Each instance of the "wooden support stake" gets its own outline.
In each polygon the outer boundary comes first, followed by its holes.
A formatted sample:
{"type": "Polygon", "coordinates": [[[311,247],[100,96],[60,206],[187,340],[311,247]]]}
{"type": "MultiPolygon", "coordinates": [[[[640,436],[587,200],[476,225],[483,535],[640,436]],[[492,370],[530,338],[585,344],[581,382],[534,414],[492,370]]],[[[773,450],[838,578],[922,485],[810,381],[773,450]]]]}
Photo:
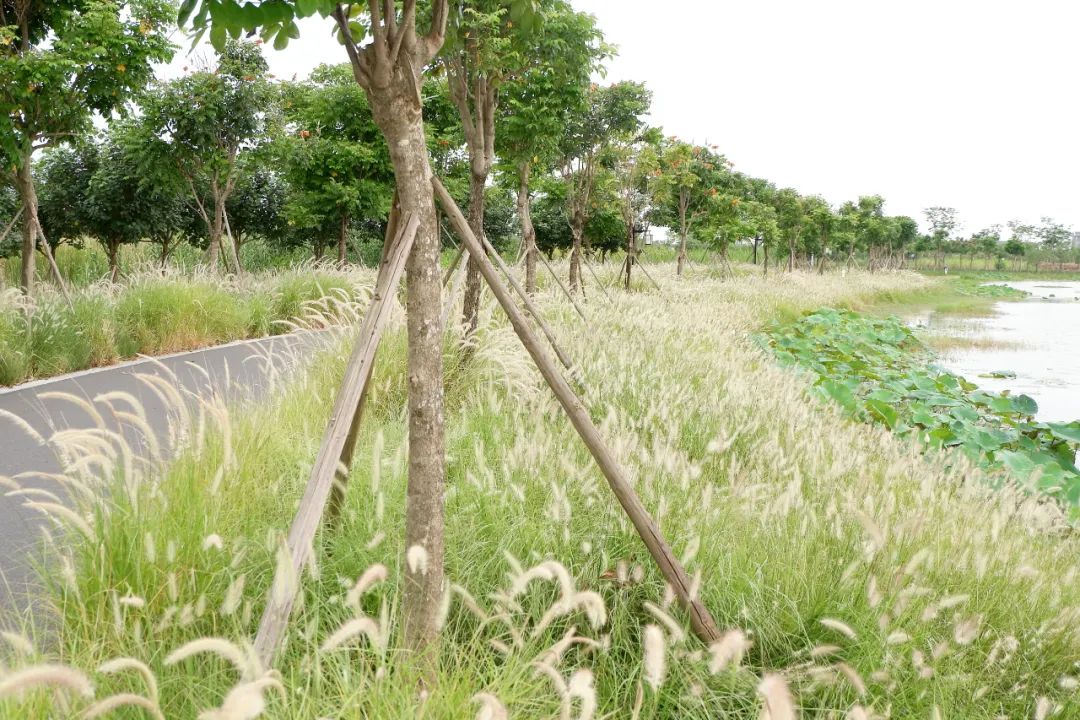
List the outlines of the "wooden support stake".
{"type": "MultiPolygon", "coordinates": [[[[508,279],[511,285],[522,299],[529,314],[535,319],[560,361],[567,370],[573,370],[573,363],[559,345],[552,330],[516,278],[510,268],[508,268],[494,247],[485,241],[488,250],[508,279]]],[[[437,177],[433,176],[432,182],[436,190],[436,196],[442,205],[455,231],[463,241],[463,247],[475,258],[478,253],[486,255],[484,248],[477,240],[469,229],[469,237],[474,242],[469,242],[463,232],[463,228],[457,224],[456,217],[447,210],[447,201],[456,209],[456,205],[437,177]]],[[[464,227],[469,228],[466,221],[464,227]]]]}
{"type": "Polygon", "coordinates": [[[450,278],[460,262],[465,252],[464,247],[459,247],[457,252],[448,268],[444,274],[442,281],[443,288],[446,286],[450,278]]]}
{"type": "Polygon", "coordinates": [[[21,205],[12,217],[10,221],[0,233],[0,243],[2,243],[10,232],[19,219],[23,211],[23,207],[21,205]]]}
{"type": "Polygon", "coordinates": [[[536,253],[541,260],[566,297],[568,298],[583,321],[589,326],[587,317],[575,298],[569,291],[554,270],[540,252],[536,253]]]}
{"type": "MultiPolygon", "coordinates": [[[[363,389],[354,412],[347,437],[341,451],[335,479],[324,515],[328,527],[335,528],[339,522],[347,488],[348,477],[359,436],[369,383],[374,367],[374,362],[368,368],[363,384],[363,389]]],[[[384,237],[384,241],[378,265],[380,272],[386,266],[389,255],[395,246],[397,233],[400,222],[400,210],[397,200],[397,193],[395,189],[384,237]]]]}
{"type": "Polygon", "coordinates": [[[692,629],[705,643],[719,640],[720,633],[708,610],[700,600],[690,595],[690,579],[627,479],[623,470],[604,442],[589,414],[543,348],[533,330],[501,281],[495,268],[486,256],[457,205],[438,179],[433,177],[432,183],[441,207],[477,262],[480,272],[503,308],[523,344],[599,466],[612,490],[682,605],[689,612],[692,629]]]}
{"type": "Polygon", "coordinates": [[[522,300],[528,312],[538,324],[560,361],[567,370],[573,370],[573,363],[567,354],[562,349],[549,325],[540,312],[533,303],[531,298],[518,281],[511,268],[507,266],[497,251],[485,238],[484,242],[487,252],[493,257],[511,285],[522,300]]]}
{"type": "Polygon", "coordinates": [[[596,273],[591,264],[583,254],[582,256],[583,264],[588,268],[598,286],[609,302],[614,302],[613,299],[596,273]]]}
{"type": "Polygon", "coordinates": [[[652,283],[657,290],[663,293],[662,289],[649,273],[645,270],[643,262],[637,262],[636,265],[646,276],[652,283]]]}
{"type": "MultiPolygon", "coordinates": [[[[365,315],[325,432],[300,505],[289,532],[288,545],[294,577],[299,578],[308,559],[316,532],[320,525],[342,453],[357,409],[365,389],[381,336],[390,314],[394,294],[413,244],[419,223],[418,218],[408,215],[380,269],[370,307],[365,315]]],[[[270,666],[281,643],[295,600],[295,588],[282,600],[271,595],[261,620],[254,647],[259,658],[266,666],[270,666]]]]}

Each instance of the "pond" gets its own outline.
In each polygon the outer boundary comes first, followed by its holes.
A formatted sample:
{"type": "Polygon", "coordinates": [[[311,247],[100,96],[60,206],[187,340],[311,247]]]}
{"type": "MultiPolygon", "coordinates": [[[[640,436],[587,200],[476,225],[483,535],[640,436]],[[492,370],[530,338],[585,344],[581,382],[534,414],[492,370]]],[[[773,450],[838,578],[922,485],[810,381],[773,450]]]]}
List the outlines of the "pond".
{"type": "Polygon", "coordinates": [[[941,364],[947,369],[965,377],[987,391],[1011,390],[1013,394],[1026,394],[1035,399],[1039,406],[1038,420],[1064,423],[1080,419],[1080,282],[1064,281],[1025,281],[1001,283],[1031,294],[1025,300],[997,302],[992,316],[981,318],[959,318],[933,314],[916,318],[914,323],[927,328],[932,334],[958,338],[954,346],[941,350],[941,364]],[[990,374],[1000,374],[1006,377],[986,377],[990,374]]]}

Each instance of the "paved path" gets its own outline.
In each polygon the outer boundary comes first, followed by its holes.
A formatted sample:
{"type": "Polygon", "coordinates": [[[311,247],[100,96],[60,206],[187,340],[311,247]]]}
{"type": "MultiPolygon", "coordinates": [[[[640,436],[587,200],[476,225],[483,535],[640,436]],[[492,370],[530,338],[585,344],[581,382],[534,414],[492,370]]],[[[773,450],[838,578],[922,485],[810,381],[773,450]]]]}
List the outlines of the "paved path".
{"type": "MultiPolygon", "coordinates": [[[[30,383],[0,391],[0,409],[17,415],[47,439],[55,430],[92,428],[94,424],[90,416],[69,400],[47,397],[50,392],[68,393],[90,400],[105,392],[120,391],[132,394],[142,405],[153,431],[164,439],[169,419],[162,401],[144,382],[137,379],[138,374],[154,374],[167,378],[171,372],[180,388],[207,396],[213,392],[234,403],[263,396],[274,373],[285,372],[310,355],[329,338],[326,333],[306,332],[236,343],[150,360],[138,360],[118,365],[30,383]]],[[[26,498],[8,496],[4,487],[0,490],[0,626],[12,622],[12,612],[24,616],[33,609],[35,573],[31,567],[43,544],[41,529],[46,520],[39,512],[22,507],[26,498]]],[[[24,473],[57,472],[61,467],[51,447],[37,443],[29,433],[9,417],[0,413],[0,477],[15,478],[22,488],[35,487],[57,493],[57,483],[24,473]]],[[[143,441],[131,427],[120,428],[129,442],[138,447],[143,441]]],[[[103,411],[106,424],[117,430],[117,422],[103,411]]]]}

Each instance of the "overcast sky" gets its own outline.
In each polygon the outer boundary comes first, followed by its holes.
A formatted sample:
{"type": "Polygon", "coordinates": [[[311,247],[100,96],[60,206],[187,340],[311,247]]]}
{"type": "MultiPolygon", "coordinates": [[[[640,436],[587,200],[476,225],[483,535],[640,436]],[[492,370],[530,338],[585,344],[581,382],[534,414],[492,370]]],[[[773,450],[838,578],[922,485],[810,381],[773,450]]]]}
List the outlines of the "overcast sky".
{"type": "MultiPolygon", "coordinates": [[[[654,94],[652,122],[687,140],[716,143],[740,170],[810,194],[820,194],[834,204],[865,194],[883,194],[887,212],[922,218],[921,209],[935,204],[957,207],[965,232],[1017,218],[1033,222],[1045,214],[1080,229],[1080,3],[1075,0],[818,0],[752,0],[745,2],[694,0],[571,0],[576,7],[595,15],[607,38],[620,52],[609,64],[607,80],[642,80],[654,94]]],[[[282,52],[266,49],[272,71],[280,77],[303,76],[320,63],[346,60],[324,20],[310,19],[302,25],[301,39],[282,52]]],[[[186,54],[174,61],[171,73],[193,60],[186,54]]]]}

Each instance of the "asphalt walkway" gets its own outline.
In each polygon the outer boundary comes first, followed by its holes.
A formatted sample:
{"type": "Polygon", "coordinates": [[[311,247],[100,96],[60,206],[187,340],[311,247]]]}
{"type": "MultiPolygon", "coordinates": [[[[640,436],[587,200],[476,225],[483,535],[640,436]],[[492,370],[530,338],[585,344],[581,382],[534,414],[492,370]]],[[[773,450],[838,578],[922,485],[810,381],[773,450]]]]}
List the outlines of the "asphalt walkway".
{"type": "MultiPolygon", "coordinates": [[[[51,397],[54,392],[75,395],[90,401],[103,393],[119,391],[131,394],[141,404],[153,432],[163,441],[168,431],[168,411],[160,397],[137,375],[148,374],[162,376],[183,390],[206,397],[217,394],[231,404],[260,399],[280,374],[290,371],[330,338],[325,332],[304,332],[240,342],[154,359],[144,359],[25,384],[0,391],[0,409],[16,415],[47,440],[57,430],[94,428],[94,419],[70,399],[51,397]]],[[[0,411],[0,615],[8,624],[34,611],[36,573],[32,567],[44,545],[42,529],[49,520],[38,511],[24,507],[27,497],[11,494],[9,485],[14,481],[22,488],[40,488],[63,497],[56,482],[37,473],[58,473],[62,467],[51,446],[41,444],[15,420],[0,411]]],[[[107,412],[101,413],[108,428],[121,431],[136,450],[146,442],[130,425],[122,425],[107,412]]]]}

